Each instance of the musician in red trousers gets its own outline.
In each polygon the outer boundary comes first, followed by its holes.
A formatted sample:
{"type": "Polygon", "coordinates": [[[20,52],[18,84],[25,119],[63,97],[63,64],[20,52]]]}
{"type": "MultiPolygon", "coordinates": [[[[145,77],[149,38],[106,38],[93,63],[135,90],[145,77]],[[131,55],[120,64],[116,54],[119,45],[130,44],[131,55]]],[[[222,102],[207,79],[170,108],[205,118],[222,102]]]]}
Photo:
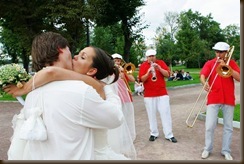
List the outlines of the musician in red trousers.
{"type": "MultiPolygon", "coordinates": [[[[218,113],[221,108],[223,115],[223,120],[224,124],[223,129],[222,144],[222,148],[221,153],[225,158],[227,160],[233,160],[233,157],[231,155],[231,150],[230,148],[232,139],[233,127],[233,115],[235,104],[235,89],[234,80],[240,82],[240,69],[236,62],[229,57],[226,61],[226,55],[229,54],[230,55],[231,50],[229,44],[222,42],[217,42],[212,49],[215,51],[215,58],[206,62],[202,69],[200,73],[200,79],[202,84],[204,85],[204,89],[208,92],[207,107],[206,113],[205,132],[205,145],[204,150],[202,153],[202,158],[204,159],[208,158],[213,149],[214,131],[216,127],[217,123],[218,113]],[[220,73],[222,71],[221,67],[224,68],[227,64],[229,67],[229,71],[224,72],[220,73]],[[232,70],[231,74],[227,73],[232,70]]],[[[217,138],[221,139],[220,136],[217,138]]]]}
{"type": "Polygon", "coordinates": [[[164,61],[156,59],[156,51],[152,49],[150,49],[146,51],[146,56],[147,60],[142,63],[140,67],[139,74],[139,79],[143,82],[144,88],[144,101],[146,109],[148,116],[150,128],[150,136],[149,141],[155,141],[159,135],[159,133],[157,125],[157,113],[158,111],[162,122],[162,126],[164,134],[165,139],[166,139],[174,143],[178,142],[177,141],[173,134],[172,129],[172,123],[170,107],[170,100],[169,96],[167,92],[165,78],[168,78],[170,74],[170,71],[168,67],[164,61]]]}

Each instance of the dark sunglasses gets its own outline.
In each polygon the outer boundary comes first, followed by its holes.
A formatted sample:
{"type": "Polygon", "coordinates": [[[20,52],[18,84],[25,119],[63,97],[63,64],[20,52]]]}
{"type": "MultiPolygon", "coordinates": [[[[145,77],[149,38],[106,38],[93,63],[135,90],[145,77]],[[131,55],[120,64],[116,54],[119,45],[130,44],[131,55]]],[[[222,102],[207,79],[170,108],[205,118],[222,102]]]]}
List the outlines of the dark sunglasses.
{"type": "Polygon", "coordinates": [[[217,50],[214,52],[219,53],[223,53],[228,51],[221,51],[217,50]]]}

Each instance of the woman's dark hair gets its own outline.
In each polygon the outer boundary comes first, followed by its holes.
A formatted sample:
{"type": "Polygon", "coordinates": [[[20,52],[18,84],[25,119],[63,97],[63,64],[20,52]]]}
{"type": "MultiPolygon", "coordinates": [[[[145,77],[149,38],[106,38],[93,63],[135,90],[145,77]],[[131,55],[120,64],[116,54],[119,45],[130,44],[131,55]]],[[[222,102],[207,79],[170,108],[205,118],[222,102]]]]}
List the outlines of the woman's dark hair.
{"type": "Polygon", "coordinates": [[[94,46],[89,46],[94,49],[96,55],[94,56],[93,61],[92,67],[97,68],[97,72],[94,76],[99,80],[103,79],[110,75],[114,75],[114,80],[110,83],[113,83],[117,81],[119,77],[119,70],[117,66],[115,66],[115,63],[111,55],[106,52],[103,50],[99,48],[94,46]]]}
{"type": "Polygon", "coordinates": [[[32,60],[32,66],[35,71],[39,71],[40,70],[46,66],[50,66],[53,65],[54,62],[58,60],[59,56],[59,49],[62,49],[67,47],[68,46],[69,47],[68,41],[60,34],[52,32],[45,32],[35,37],[32,43],[32,48],[31,52],[32,60]]]}

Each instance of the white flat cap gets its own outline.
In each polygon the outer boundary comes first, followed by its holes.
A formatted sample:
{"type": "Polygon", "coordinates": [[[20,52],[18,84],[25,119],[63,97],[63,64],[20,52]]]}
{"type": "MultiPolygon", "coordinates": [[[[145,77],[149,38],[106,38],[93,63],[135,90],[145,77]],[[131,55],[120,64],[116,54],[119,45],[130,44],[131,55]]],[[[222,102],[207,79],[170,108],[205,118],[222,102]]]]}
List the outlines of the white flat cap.
{"type": "Polygon", "coordinates": [[[122,56],[119,54],[116,53],[111,56],[115,59],[116,58],[122,59],[122,56]]]}
{"type": "Polygon", "coordinates": [[[224,42],[219,42],[215,44],[214,47],[211,48],[214,50],[225,51],[229,50],[230,47],[229,44],[228,44],[224,42]]]}
{"type": "Polygon", "coordinates": [[[156,51],[152,49],[150,49],[146,51],[146,55],[147,57],[152,55],[156,55],[156,51]]]}

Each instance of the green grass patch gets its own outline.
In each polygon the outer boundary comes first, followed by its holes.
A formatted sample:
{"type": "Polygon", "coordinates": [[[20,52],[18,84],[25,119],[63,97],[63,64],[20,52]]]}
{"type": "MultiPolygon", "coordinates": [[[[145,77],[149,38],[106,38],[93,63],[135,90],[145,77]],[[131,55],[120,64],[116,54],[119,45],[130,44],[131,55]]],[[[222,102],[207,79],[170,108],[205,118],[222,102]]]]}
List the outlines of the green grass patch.
{"type": "Polygon", "coordinates": [[[180,70],[184,69],[185,72],[195,73],[199,73],[201,69],[202,68],[186,68],[185,66],[181,65],[180,66],[176,66],[172,67],[172,71],[176,70],[180,70]]]}
{"type": "MultiPolygon", "coordinates": [[[[8,94],[2,93],[4,94],[0,94],[0,102],[3,101],[17,101],[17,99],[13,97],[11,97],[13,96],[8,94]]],[[[25,95],[21,97],[25,98],[23,99],[25,99],[26,95],[25,95]]]]}
{"type": "Polygon", "coordinates": [[[2,94],[1,96],[0,94],[0,101],[12,101],[17,99],[14,98],[10,95],[6,94],[2,94]]]}
{"type": "MultiPolygon", "coordinates": [[[[240,122],[240,104],[236,104],[235,108],[234,109],[234,113],[233,120],[236,121],[240,122]]],[[[221,118],[223,118],[223,113],[221,109],[219,113],[218,112],[218,117],[221,118]]]]}
{"type": "Polygon", "coordinates": [[[166,81],[166,85],[167,87],[171,87],[182,86],[192,84],[198,84],[200,83],[199,74],[192,74],[191,72],[191,75],[193,79],[194,80],[185,80],[171,81],[166,81]]]}
{"type": "MultiPolygon", "coordinates": [[[[240,104],[236,104],[234,109],[233,120],[236,121],[240,122],[240,104]]],[[[221,109],[218,114],[218,118],[223,118],[223,113],[221,109]]],[[[203,113],[206,114],[206,112],[203,113]]]]}

